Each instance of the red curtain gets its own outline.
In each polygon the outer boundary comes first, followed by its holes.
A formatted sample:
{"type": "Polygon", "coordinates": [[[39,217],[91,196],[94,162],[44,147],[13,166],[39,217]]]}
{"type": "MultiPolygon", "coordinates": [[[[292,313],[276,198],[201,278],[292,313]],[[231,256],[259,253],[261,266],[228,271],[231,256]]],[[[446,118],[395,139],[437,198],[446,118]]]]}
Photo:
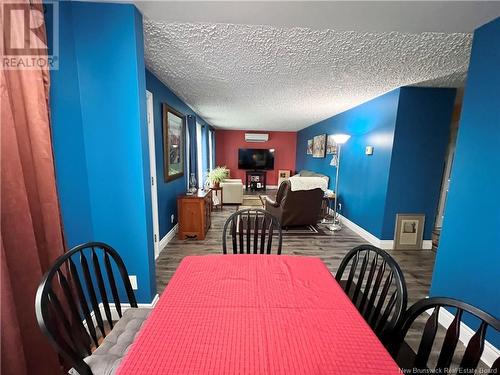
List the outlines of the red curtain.
{"type": "MultiPolygon", "coordinates": [[[[56,374],[60,372],[58,357],[46,338],[42,334],[36,322],[34,303],[36,289],[43,275],[53,262],[64,250],[55,178],[49,122],[48,96],[49,74],[45,68],[25,70],[1,70],[1,293],[1,373],[18,375],[29,374],[56,374]]],[[[12,38],[26,38],[22,25],[13,23],[10,27],[12,38]]],[[[41,4],[32,1],[32,9],[39,15],[41,4]]],[[[6,42],[4,38],[2,47],[4,54],[6,42]]]]}

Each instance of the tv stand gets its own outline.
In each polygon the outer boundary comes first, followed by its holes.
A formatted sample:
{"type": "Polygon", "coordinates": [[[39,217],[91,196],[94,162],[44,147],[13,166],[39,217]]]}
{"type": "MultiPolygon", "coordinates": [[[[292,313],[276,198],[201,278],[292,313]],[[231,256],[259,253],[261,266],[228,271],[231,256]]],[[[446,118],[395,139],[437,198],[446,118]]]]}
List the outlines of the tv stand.
{"type": "Polygon", "coordinates": [[[248,191],[250,185],[250,191],[266,190],[266,171],[259,170],[255,170],[253,171],[246,171],[246,175],[245,182],[246,191],[248,191]]]}

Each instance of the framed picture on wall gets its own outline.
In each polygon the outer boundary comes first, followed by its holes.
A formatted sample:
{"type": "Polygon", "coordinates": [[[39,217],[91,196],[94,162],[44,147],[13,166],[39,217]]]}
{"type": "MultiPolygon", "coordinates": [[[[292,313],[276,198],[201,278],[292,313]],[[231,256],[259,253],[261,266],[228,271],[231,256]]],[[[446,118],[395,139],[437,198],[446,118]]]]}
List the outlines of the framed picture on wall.
{"type": "Polygon", "coordinates": [[[328,135],[327,137],[326,154],[337,154],[337,146],[334,140],[333,135],[328,135]]]}
{"type": "Polygon", "coordinates": [[[323,158],[325,157],[326,145],[326,134],[320,134],[322,135],[315,136],[313,139],[313,157],[316,158],[323,158]]]}
{"type": "Polygon", "coordinates": [[[394,244],[394,249],[408,250],[417,249],[422,249],[423,237],[423,233],[425,221],[425,214],[397,214],[396,217],[395,237],[394,244]]]}
{"type": "Polygon", "coordinates": [[[307,142],[307,155],[312,155],[313,153],[313,139],[309,139],[307,142]]]}
{"type": "Polygon", "coordinates": [[[176,111],[164,103],[162,107],[163,113],[163,138],[164,160],[164,180],[168,182],[184,176],[184,146],[185,120],[184,115],[176,111]]]}

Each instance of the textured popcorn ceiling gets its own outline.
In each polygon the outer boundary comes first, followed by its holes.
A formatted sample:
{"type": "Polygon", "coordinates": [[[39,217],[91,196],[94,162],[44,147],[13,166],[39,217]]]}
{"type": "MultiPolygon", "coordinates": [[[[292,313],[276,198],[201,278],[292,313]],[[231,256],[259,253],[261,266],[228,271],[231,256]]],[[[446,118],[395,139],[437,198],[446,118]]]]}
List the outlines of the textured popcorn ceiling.
{"type": "Polygon", "coordinates": [[[145,18],[144,23],[146,64],[150,70],[211,124],[218,128],[258,130],[298,130],[346,110],[400,86],[415,85],[442,87],[463,87],[468,67],[472,35],[464,33],[427,33],[407,34],[399,32],[382,32],[374,33],[263,26],[201,23],[162,23],[145,18]]]}

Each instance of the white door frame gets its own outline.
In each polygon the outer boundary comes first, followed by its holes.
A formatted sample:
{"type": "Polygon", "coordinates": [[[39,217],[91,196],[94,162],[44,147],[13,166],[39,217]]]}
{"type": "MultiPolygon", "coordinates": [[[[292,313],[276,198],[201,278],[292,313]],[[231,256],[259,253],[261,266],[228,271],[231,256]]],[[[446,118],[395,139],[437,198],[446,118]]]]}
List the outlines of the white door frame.
{"type": "Polygon", "coordinates": [[[213,133],[210,129],[208,132],[209,154],[209,161],[208,166],[209,164],[209,170],[213,170],[214,168],[213,162],[214,158],[213,151],[213,133]]]}
{"type": "Polygon", "coordinates": [[[196,144],[197,150],[197,163],[198,181],[198,185],[199,189],[203,189],[204,188],[203,183],[203,175],[202,154],[203,150],[202,141],[202,126],[200,123],[196,122],[196,136],[197,146],[196,144]]]}
{"type": "Polygon", "coordinates": [[[193,171],[191,171],[190,166],[191,161],[190,158],[190,136],[189,127],[186,123],[185,130],[186,128],[186,151],[185,149],[186,155],[186,167],[187,175],[186,173],[187,179],[186,177],[187,188],[186,186],[188,192],[189,191],[190,185],[190,177],[191,173],[196,173],[193,171]]]}
{"type": "Polygon", "coordinates": [[[147,108],[148,141],[149,141],[150,174],[151,178],[151,196],[152,212],[153,234],[154,252],[155,260],[159,255],[160,251],[159,244],[160,239],[159,236],[159,224],[157,187],[156,164],[155,142],[154,131],[154,123],[153,100],[153,94],[149,91],[146,90],[147,108]]]}

